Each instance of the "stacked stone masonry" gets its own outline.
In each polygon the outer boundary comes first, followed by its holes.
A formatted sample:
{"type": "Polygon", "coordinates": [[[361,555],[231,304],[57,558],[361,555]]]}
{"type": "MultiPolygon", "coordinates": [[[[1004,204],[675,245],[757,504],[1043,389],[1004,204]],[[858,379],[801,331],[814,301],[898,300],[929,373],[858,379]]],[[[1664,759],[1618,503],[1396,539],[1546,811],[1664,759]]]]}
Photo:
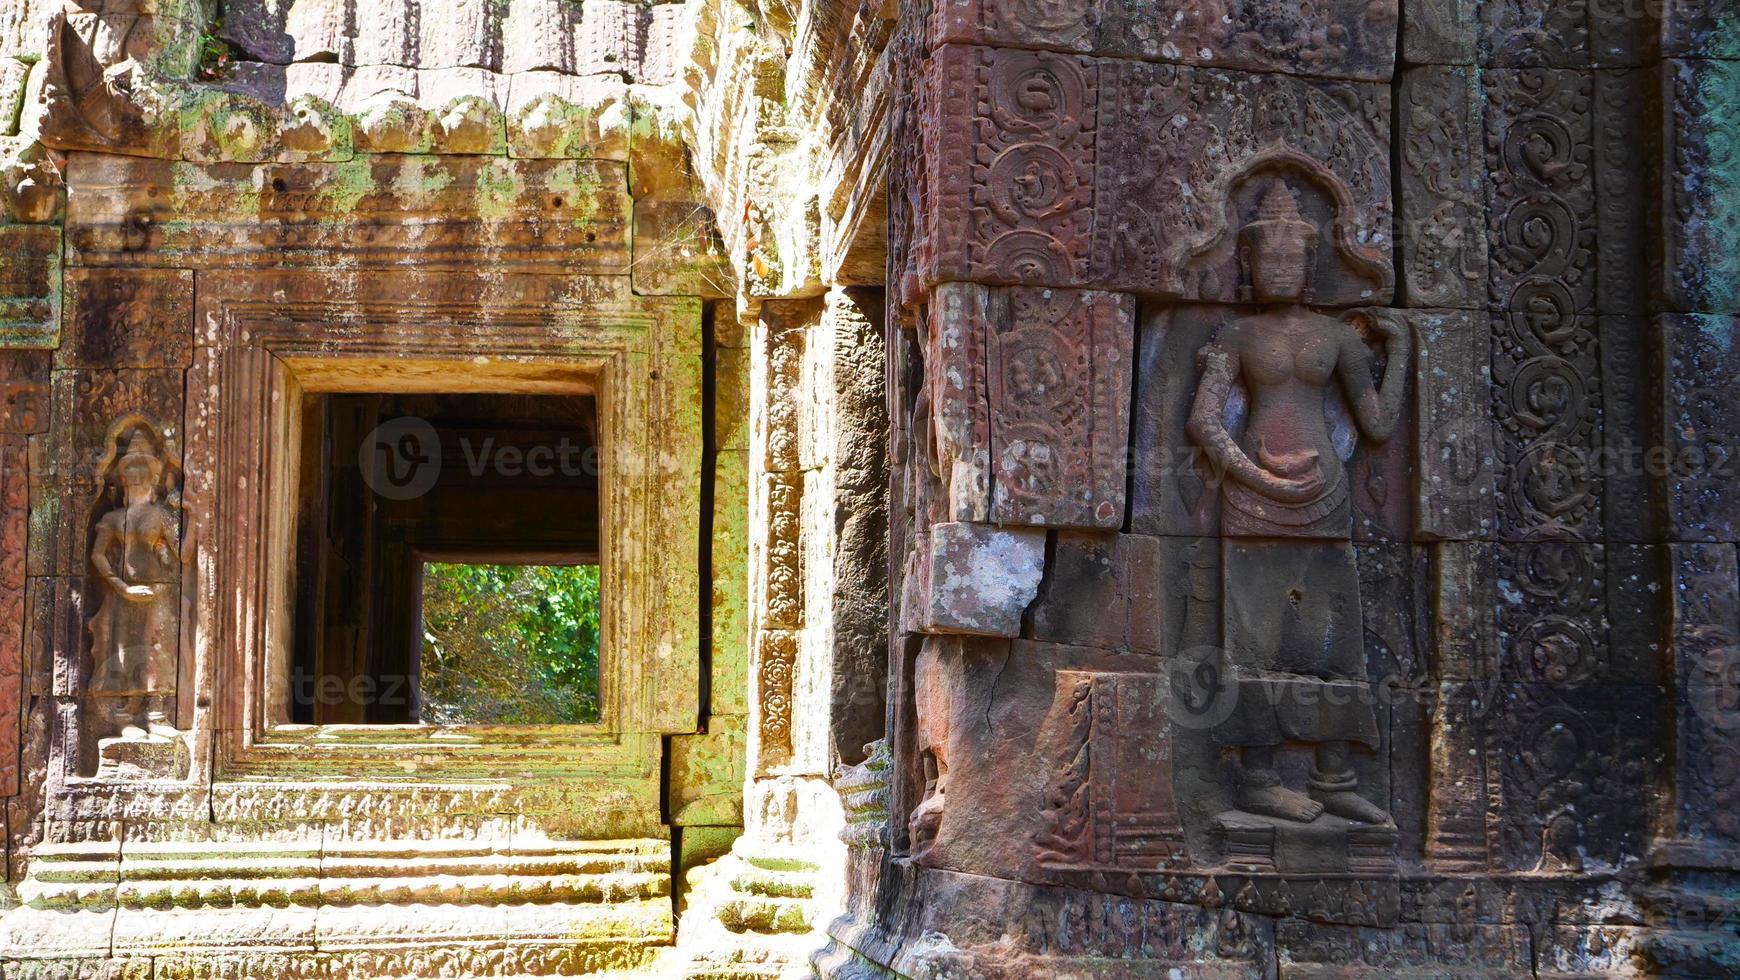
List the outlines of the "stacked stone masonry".
{"type": "Polygon", "coordinates": [[[14,0],[0,11],[0,799],[0,977],[312,976],[1061,977],[1730,976],[1740,972],[1740,497],[1733,492],[1740,308],[1740,8],[1725,0],[1218,0],[14,0]],[[291,712],[301,547],[318,534],[304,460],[321,397],[407,393],[583,397],[595,400],[603,473],[595,506],[604,606],[596,725],[315,724],[291,712]]]}

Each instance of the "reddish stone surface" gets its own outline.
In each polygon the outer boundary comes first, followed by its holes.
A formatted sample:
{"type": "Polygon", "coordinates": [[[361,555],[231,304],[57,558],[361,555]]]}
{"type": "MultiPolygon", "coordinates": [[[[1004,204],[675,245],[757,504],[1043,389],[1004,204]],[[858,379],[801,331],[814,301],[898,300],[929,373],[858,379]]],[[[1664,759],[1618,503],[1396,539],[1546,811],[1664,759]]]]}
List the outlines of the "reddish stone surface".
{"type": "Polygon", "coordinates": [[[959,519],[987,519],[995,523],[1055,527],[1115,527],[1122,523],[1135,302],[1119,294],[1026,288],[994,289],[966,286],[945,288],[929,328],[929,373],[940,455],[948,461],[947,482],[951,510],[959,519]]]}
{"type": "Polygon", "coordinates": [[[907,628],[917,632],[937,632],[987,636],[1018,636],[1023,614],[1037,593],[1044,564],[1045,532],[1026,528],[1003,528],[960,522],[933,525],[922,543],[929,550],[921,557],[919,573],[909,578],[906,606],[907,628]]]}
{"type": "Polygon", "coordinates": [[[67,272],[67,312],[64,336],[55,361],[57,368],[184,368],[190,364],[193,341],[193,273],[186,271],[74,269],[67,272]]]}
{"type": "Polygon", "coordinates": [[[1097,532],[1067,531],[1058,533],[1046,579],[1032,613],[1032,635],[1035,640],[1152,654],[1161,653],[1162,596],[1160,589],[1160,542],[1158,538],[1097,532]]]}
{"type": "Polygon", "coordinates": [[[15,435],[0,435],[0,797],[18,793],[19,737],[26,665],[24,660],[26,571],[25,564],[28,506],[28,458],[25,440],[15,435]]]}
{"type": "Polygon", "coordinates": [[[1233,233],[1254,214],[1259,194],[1277,174],[1294,184],[1306,217],[1322,229],[1313,296],[1318,305],[1351,305],[1388,301],[1392,291],[1388,87],[1367,83],[1329,82],[950,44],[935,51],[927,73],[922,124],[927,150],[928,206],[919,218],[918,277],[928,284],[955,281],[1112,289],[1230,303],[1246,297],[1249,285],[1234,248],[1233,233]]]}
{"type": "Polygon", "coordinates": [[[1398,10],[1395,1],[1334,0],[1313,4],[1296,4],[1278,0],[1229,0],[1207,4],[1176,0],[970,0],[935,4],[930,32],[937,43],[960,42],[1090,53],[1211,66],[1387,81],[1394,61],[1398,10]]]}
{"type": "Polygon", "coordinates": [[[0,432],[27,434],[45,432],[49,423],[49,383],[51,354],[47,351],[0,351],[0,432]]]}

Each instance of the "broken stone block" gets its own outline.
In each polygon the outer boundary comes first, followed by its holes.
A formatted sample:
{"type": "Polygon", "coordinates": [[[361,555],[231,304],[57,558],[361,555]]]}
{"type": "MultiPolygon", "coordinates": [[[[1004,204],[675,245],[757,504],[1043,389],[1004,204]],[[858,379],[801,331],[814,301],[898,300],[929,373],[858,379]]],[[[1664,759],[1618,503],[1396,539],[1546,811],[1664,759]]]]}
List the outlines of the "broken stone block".
{"type": "Polygon", "coordinates": [[[1132,297],[1102,292],[953,285],[944,288],[930,327],[927,363],[939,454],[945,462],[952,514],[958,520],[987,519],[995,523],[1059,527],[1116,527],[1122,525],[1135,305],[1132,297]]]}
{"type": "Polygon", "coordinates": [[[1041,593],[1033,608],[1033,639],[1105,649],[1154,654],[1161,653],[1160,538],[1079,531],[1060,531],[1041,593]]]}
{"type": "Polygon", "coordinates": [[[1036,596],[1043,572],[1046,535],[1043,530],[999,527],[963,522],[937,524],[930,529],[923,592],[917,596],[915,608],[908,608],[909,628],[922,632],[1011,637],[1020,635],[1023,613],[1036,596]]]}

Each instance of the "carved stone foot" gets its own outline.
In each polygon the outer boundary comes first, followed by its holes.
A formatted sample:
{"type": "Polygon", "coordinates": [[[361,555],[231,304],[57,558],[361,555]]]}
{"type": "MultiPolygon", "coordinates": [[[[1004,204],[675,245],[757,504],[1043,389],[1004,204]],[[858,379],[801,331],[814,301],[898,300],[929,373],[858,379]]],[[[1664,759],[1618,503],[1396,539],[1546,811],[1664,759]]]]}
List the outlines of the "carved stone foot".
{"type": "Polygon", "coordinates": [[[939,831],[943,812],[944,797],[938,792],[931,795],[916,807],[909,821],[909,828],[911,848],[915,854],[927,850],[935,840],[939,831]]]}
{"type": "Polygon", "coordinates": [[[1246,812],[1301,823],[1308,823],[1316,819],[1324,810],[1324,806],[1277,783],[1271,785],[1242,788],[1237,799],[1238,808],[1246,812]]]}
{"type": "Polygon", "coordinates": [[[1367,800],[1351,789],[1320,790],[1312,787],[1311,796],[1320,803],[1325,812],[1353,821],[1372,824],[1387,824],[1390,820],[1389,814],[1381,808],[1367,800]]]}

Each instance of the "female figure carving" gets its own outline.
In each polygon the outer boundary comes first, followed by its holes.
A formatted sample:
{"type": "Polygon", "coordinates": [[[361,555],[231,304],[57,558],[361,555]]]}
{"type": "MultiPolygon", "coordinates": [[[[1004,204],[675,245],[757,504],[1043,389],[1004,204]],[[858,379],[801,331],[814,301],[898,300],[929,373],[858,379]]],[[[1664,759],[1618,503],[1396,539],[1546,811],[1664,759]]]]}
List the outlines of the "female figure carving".
{"type": "Polygon", "coordinates": [[[168,702],[174,696],[178,642],[175,597],[180,565],[178,521],[175,512],[162,501],[161,482],[164,465],[144,428],[136,428],[112,470],[120,486],[121,502],[96,522],[89,561],[102,587],[100,605],[90,625],[94,670],[89,691],[106,702],[108,719],[126,738],[169,733],[168,702]]]}
{"type": "Polygon", "coordinates": [[[1205,449],[1222,480],[1226,668],[1230,683],[1220,694],[1238,699],[1215,734],[1221,744],[1240,751],[1242,774],[1235,798],[1237,809],[1284,820],[1309,823],[1325,812],[1364,823],[1387,823],[1386,811],[1361,796],[1349,756],[1355,743],[1375,749],[1379,735],[1365,674],[1357,572],[1352,549],[1351,495],[1347,471],[1335,445],[1326,399],[1342,397],[1363,436],[1374,442],[1387,441],[1399,418],[1411,345],[1404,325],[1379,319],[1388,357],[1380,387],[1372,379],[1372,353],[1352,325],[1308,309],[1317,227],[1303,219],[1287,185],[1276,178],[1263,193],[1256,218],[1240,230],[1240,255],[1259,311],[1234,321],[1198,353],[1202,375],[1189,418],[1188,435],[1205,449]],[[1289,741],[1313,744],[1316,753],[1307,795],[1284,787],[1276,766],[1277,751],[1289,741]],[[1227,407],[1236,384],[1242,384],[1249,402],[1240,434],[1228,430],[1227,407]]]}

